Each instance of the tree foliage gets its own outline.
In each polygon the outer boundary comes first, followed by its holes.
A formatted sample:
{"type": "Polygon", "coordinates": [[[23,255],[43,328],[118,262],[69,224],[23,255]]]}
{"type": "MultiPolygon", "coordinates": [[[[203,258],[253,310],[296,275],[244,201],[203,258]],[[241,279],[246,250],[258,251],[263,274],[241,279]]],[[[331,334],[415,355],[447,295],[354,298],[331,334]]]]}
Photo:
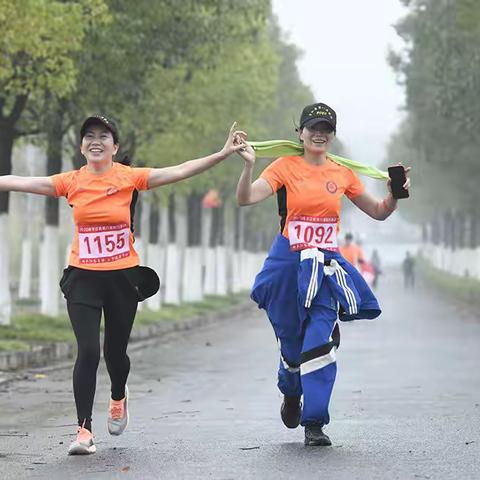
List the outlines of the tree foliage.
{"type": "MultiPolygon", "coordinates": [[[[14,139],[26,133],[19,125],[30,98],[41,97],[45,92],[49,92],[50,98],[61,98],[66,96],[74,89],[77,76],[77,66],[74,60],[74,54],[80,50],[86,31],[95,19],[106,11],[102,0],[83,0],[76,2],[67,2],[47,0],[26,0],[19,2],[0,0],[0,96],[0,174],[9,174],[11,170],[11,158],[14,139]]],[[[0,212],[4,213],[8,211],[8,192],[0,192],[0,212]]]]}
{"type": "MultiPolygon", "coordinates": [[[[248,132],[250,139],[277,138],[295,138],[295,123],[303,106],[314,101],[311,92],[300,80],[296,65],[300,52],[286,41],[272,14],[270,0],[186,0],[182,2],[171,0],[56,0],[27,0],[20,2],[0,1],[0,25],[5,32],[0,41],[0,83],[4,97],[0,97],[0,107],[12,106],[19,94],[29,98],[28,109],[20,111],[15,124],[26,130],[35,130],[54,140],[57,150],[65,131],[74,150],[78,152],[78,127],[86,115],[98,112],[113,116],[119,122],[121,147],[129,150],[137,165],[166,166],[210,153],[222,147],[231,124],[235,119],[248,132]],[[57,138],[51,130],[60,130],[57,138]]],[[[212,170],[187,182],[160,190],[167,196],[172,190],[178,193],[204,193],[211,188],[219,188],[225,201],[233,198],[236,184],[243,162],[239,157],[233,157],[212,170]]],[[[271,206],[257,208],[259,218],[264,208],[272,215],[271,206]]],[[[259,160],[259,170],[266,164],[259,160]]]]}
{"type": "Polygon", "coordinates": [[[405,41],[406,47],[404,51],[390,54],[390,63],[397,73],[401,83],[405,84],[407,117],[403,126],[391,142],[389,157],[414,165],[416,207],[412,212],[413,218],[419,221],[427,219],[440,207],[438,200],[441,191],[442,203],[451,208],[459,208],[477,203],[480,199],[480,194],[476,184],[480,169],[478,158],[480,143],[478,133],[480,126],[480,103],[478,99],[480,84],[480,3],[473,0],[440,1],[432,0],[413,0],[404,2],[409,7],[409,13],[397,26],[397,31],[405,41]]]}

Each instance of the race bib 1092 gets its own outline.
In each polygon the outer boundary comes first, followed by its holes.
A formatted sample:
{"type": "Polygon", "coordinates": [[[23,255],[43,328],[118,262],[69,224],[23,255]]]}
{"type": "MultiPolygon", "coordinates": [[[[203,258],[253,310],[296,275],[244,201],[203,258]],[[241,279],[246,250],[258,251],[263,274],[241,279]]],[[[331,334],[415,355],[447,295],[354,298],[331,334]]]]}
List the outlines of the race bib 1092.
{"type": "Polygon", "coordinates": [[[288,226],[288,231],[290,246],[290,250],[296,251],[314,247],[329,250],[338,250],[337,232],[338,226],[338,217],[297,216],[290,218],[288,226]]]}

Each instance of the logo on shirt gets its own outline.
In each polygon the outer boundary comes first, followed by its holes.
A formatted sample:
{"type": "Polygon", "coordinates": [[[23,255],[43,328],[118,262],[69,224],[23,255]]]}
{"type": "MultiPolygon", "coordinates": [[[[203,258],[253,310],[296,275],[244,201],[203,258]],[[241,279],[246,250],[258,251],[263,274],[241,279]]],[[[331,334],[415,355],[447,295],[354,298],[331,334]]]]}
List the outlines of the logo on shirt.
{"type": "Polygon", "coordinates": [[[332,181],[328,181],[326,184],[326,188],[329,193],[333,194],[337,192],[338,188],[336,183],[332,181]]]}
{"type": "Polygon", "coordinates": [[[109,196],[110,196],[118,192],[119,191],[118,188],[114,187],[109,187],[106,192],[106,195],[109,196]]]}

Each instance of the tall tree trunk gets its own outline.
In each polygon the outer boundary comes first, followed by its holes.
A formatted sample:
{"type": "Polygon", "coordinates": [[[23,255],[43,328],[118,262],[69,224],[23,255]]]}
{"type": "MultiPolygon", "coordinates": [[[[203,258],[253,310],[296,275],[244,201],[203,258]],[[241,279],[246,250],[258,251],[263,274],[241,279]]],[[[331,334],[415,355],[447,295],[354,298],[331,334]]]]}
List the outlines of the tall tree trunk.
{"type": "Polygon", "coordinates": [[[439,245],[441,242],[441,219],[439,214],[438,213],[434,216],[431,228],[431,242],[435,245],[439,245]]]}
{"type": "MultiPolygon", "coordinates": [[[[152,199],[153,201],[150,206],[149,223],[149,228],[148,251],[147,255],[148,259],[148,265],[155,270],[161,278],[163,274],[162,270],[162,254],[159,243],[160,213],[158,199],[152,195],[152,199]]],[[[161,290],[147,300],[147,304],[150,309],[156,311],[160,309],[161,305],[161,290]]]]}
{"type": "Polygon", "coordinates": [[[151,206],[149,220],[150,225],[149,232],[149,244],[158,244],[159,240],[159,236],[160,214],[159,207],[157,202],[153,202],[151,206]]]}
{"type": "Polygon", "coordinates": [[[213,209],[212,216],[210,246],[215,248],[215,265],[216,269],[215,278],[215,295],[225,295],[227,292],[227,267],[226,269],[227,255],[225,245],[224,225],[225,207],[223,203],[218,207],[213,209]]]}
{"type": "MultiPolygon", "coordinates": [[[[24,223],[22,243],[21,268],[19,286],[19,293],[18,295],[20,299],[29,299],[32,295],[32,264],[33,256],[32,252],[33,248],[33,231],[32,218],[34,218],[34,202],[36,200],[32,194],[26,194],[26,206],[25,211],[26,215],[24,223]]],[[[35,164],[38,160],[38,149],[32,145],[27,145],[24,150],[27,165],[28,175],[32,176],[35,175],[35,164]]]]}
{"type": "MultiPolygon", "coordinates": [[[[11,302],[10,289],[9,266],[9,230],[8,226],[9,192],[0,192],[0,227],[1,243],[0,248],[2,253],[0,256],[0,325],[8,325],[11,321],[11,302]]],[[[0,175],[10,175],[12,166],[12,153],[14,140],[19,135],[15,128],[25,108],[28,98],[28,94],[17,96],[14,100],[12,108],[8,114],[4,113],[5,98],[0,98],[0,175]]]]}
{"type": "Polygon", "coordinates": [[[198,246],[201,244],[202,232],[202,195],[195,192],[189,194],[187,201],[187,215],[188,229],[187,246],[198,246]]]}
{"type": "Polygon", "coordinates": [[[168,201],[168,239],[169,243],[175,243],[176,239],[176,210],[175,199],[175,195],[173,192],[169,194],[168,201]]]}
{"type": "Polygon", "coordinates": [[[177,215],[176,196],[172,191],[168,198],[168,241],[166,249],[165,270],[165,303],[177,305],[180,303],[180,287],[182,268],[181,246],[178,245],[177,240],[177,215]]]}
{"type": "Polygon", "coordinates": [[[212,214],[211,232],[210,241],[210,246],[214,247],[220,245],[224,245],[224,203],[218,207],[213,209],[212,214]]]}
{"type": "Polygon", "coordinates": [[[479,242],[478,240],[479,238],[478,231],[480,224],[478,217],[478,215],[475,211],[470,214],[471,221],[470,236],[469,240],[470,246],[470,248],[475,249],[479,246],[479,242]]]}
{"type": "Polygon", "coordinates": [[[202,261],[203,267],[202,278],[203,290],[205,295],[214,295],[216,291],[216,268],[215,263],[216,259],[215,254],[215,249],[211,244],[212,232],[211,234],[212,227],[211,227],[214,208],[204,208],[202,218],[203,218],[202,235],[202,248],[203,254],[202,261]]]}
{"type": "Polygon", "coordinates": [[[142,201],[142,208],[141,215],[139,219],[141,223],[141,232],[142,244],[144,251],[144,257],[140,259],[142,260],[144,265],[148,262],[147,246],[149,241],[150,231],[150,213],[152,204],[151,204],[149,196],[153,194],[144,191],[142,201]]]}
{"type": "MultiPolygon", "coordinates": [[[[0,325],[9,325],[11,321],[11,300],[10,289],[9,266],[9,234],[8,221],[9,199],[9,192],[0,192],[0,226],[1,244],[0,267],[0,325]]],[[[0,175],[7,175],[11,174],[11,160],[14,138],[14,125],[2,120],[0,123],[0,175]]]]}
{"type": "MultiPolygon", "coordinates": [[[[41,313],[54,316],[59,314],[59,301],[58,280],[60,273],[60,260],[59,225],[59,201],[57,197],[46,197],[45,212],[45,226],[44,239],[42,247],[42,254],[43,258],[48,259],[43,265],[43,269],[40,273],[40,281],[42,286],[41,305],[41,313]]],[[[47,162],[46,175],[49,176],[61,172],[62,166],[62,150],[64,110],[61,104],[56,108],[49,117],[47,128],[47,162]]]]}
{"type": "Polygon", "coordinates": [[[245,213],[245,217],[244,226],[245,224],[244,233],[244,248],[249,251],[254,251],[254,246],[255,242],[254,235],[256,230],[252,226],[252,216],[254,213],[253,209],[251,209],[245,213]]]}
{"type": "Polygon", "coordinates": [[[203,277],[201,239],[202,241],[202,195],[196,192],[191,192],[186,199],[187,242],[187,244],[184,255],[183,278],[182,284],[183,300],[187,302],[194,302],[203,300],[203,277]]]}
{"type": "MultiPolygon", "coordinates": [[[[5,121],[0,121],[0,175],[10,175],[12,168],[12,158],[13,144],[15,139],[14,126],[5,121]]],[[[0,214],[8,213],[9,207],[9,192],[1,191],[0,194],[0,214]]]]}

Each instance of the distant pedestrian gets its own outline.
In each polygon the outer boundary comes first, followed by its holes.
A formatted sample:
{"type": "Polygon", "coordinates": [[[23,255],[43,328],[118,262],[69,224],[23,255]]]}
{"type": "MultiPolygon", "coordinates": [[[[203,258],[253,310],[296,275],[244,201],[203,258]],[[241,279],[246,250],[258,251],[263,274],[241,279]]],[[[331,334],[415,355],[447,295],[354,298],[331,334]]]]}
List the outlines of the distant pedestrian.
{"type": "Polygon", "coordinates": [[[404,279],[404,285],[406,289],[410,288],[414,288],[415,284],[415,259],[408,250],[406,253],[405,259],[403,260],[402,267],[404,279]]]}
{"type": "Polygon", "coordinates": [[[372,288],[377,288],[379,279],[379,276],[383,273],[382,270],[381,261],[379,253],[377,249],[374,249],[370,260],[370,264],[372,265],[374,272],[374,278],[372,284],[372,288]]]}

